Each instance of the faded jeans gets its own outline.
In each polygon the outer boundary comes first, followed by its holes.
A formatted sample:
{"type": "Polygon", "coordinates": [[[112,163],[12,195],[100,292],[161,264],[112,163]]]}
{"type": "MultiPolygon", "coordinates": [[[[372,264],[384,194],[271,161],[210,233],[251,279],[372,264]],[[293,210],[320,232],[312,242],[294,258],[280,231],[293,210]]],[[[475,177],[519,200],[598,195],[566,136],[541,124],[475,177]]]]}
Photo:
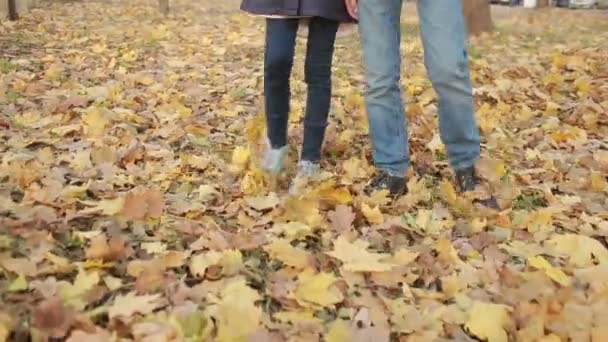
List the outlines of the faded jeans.
{"type": "MultiPolygon", "coordinates": [[[[466,32],[462,9],[461,0],[418,0],[418,8],[424,53],[424,61],[429,76],[438,97],[440,130],[442,140],[446,147],[451,166],[456,170],[472,167],[480,156],[480,137],[473,110],[472,91],[466,48],[466,32]]],[[[378,168],[396,176],[404,176],[410,165],[407,125],[400,86],[400,68],[401,64],[400,47],[400,19],[402,0],[361,0],[359,4],[359,27],[363,50],[367,82],[366,104],[375,163],[378,168]]]]}

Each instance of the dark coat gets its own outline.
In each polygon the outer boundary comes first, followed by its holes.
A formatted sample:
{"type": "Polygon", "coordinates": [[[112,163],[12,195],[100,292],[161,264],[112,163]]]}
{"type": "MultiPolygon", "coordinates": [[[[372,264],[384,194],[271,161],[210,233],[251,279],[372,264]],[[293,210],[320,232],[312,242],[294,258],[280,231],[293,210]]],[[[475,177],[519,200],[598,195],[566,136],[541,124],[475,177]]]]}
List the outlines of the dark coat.
{"type": "Polygon", "coordinates": [[[241,6],[242,10],[256,15],[283,16],[300,16],[321,17],[342,22],[353,22],[353,20],[347,12],[344,0],[243,0],[241,6]]]}

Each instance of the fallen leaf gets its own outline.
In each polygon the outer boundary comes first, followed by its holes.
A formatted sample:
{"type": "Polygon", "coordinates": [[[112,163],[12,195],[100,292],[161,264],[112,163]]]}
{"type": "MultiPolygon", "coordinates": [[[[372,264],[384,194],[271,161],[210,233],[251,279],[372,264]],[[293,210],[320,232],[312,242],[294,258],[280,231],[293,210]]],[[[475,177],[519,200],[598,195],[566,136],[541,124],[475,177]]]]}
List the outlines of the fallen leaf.
{"type": "Polygon", "coordinates": [[[595,265],[595,260],[603,264],[608,262],[608,250],[598,241],[592,238],[586,236],[574,234],[563,234],[561,235],[556,235],[545,242],[548,249],[558,254],[568,256],[571,264],[576,267],[587,267],[595,265]]]}
{"type": "Polygon", "coordinates": [[[219,263],[223,256],[220,252],[211,251],[206,253],[192,256],[189,267],[192,275],[198,277],[204,277],[206,271],[209,266],[215,265],[219,263]]]}
{"type": "Polygon", "coordinates": [[[102,342],[113,341],[115,337],[113,337],[109,332],[98,327],[92,332],[80,330],[74,330],[70,336],[65,342],[102,342]]]}
{"type": "Polygon", "coordinates": [[[316,273],[310,268],[301,272],[298,276],[298,285],[292,296],[303,306],[309,306],[312,304],[324,307],[339,303],[343,300],[342,294],[336,289],[331,286],[337,281],[336,277],[328,273],[316,273]]]}
{"type": "Polygon", "coordinates": [[[252,208],[259,211],[262,211],[274,208],[276,206],[281,202],[275,192],[270,194],[266,196],[256,197],[249,197],[245,198],[245,202],[252,208]]]}
{"type": "Polygon", "coordinates": [[[35,276],[37,273],[37,264],[26,258],[4,258],[4,257],[0,259],[0,265],[6,270],[13,273],[18,274],[22,274],[26,276],[35,276]]]}
{"type": "Polygon", "coordinates": [[[373,207],[373,208],[369,206],[365,203],[361,203],[361,210],[366,219],[372,224],[379,225],[380,225],[385,222],[384,221],[384,217],[382,213],[379,208],[380,207],[373,207]]]}
{"type": "Polygon", "coordinates": [[[110,319],[118,318],[129,319],[136,313],[143,314],[147,314],[151,312],[162,305],[162,300],[160,294],[138,296],[134,292],[130,292],[125,295],[119,295],[114,299],[113,303],[108,310],[108,315],[110,319]]]}
{"type": "Polygon", "coordinates": [[[351,207],[344,205],[338,205],[334,211],[329,212],[328,216],[331,222],[334,229],[339,233],[343,233],[352,229],[354,229],[352,225],[354,221],[356,216],[351,207]]]}
{"type": "Polygon", "coordinates": [[[509,326],[511,322],[507,305],[503,305],[474,301],[472,307],[469,312],[469,316],[465,324],[465,328],[472,334],[481,339],[485,339],[489,342],[508,342],[508,337],[505,328],[509,326]]]}
{"type": "Polygon", "coordinates": [[[257,329],[262,313],[261,309],[254,304],[259,298],[258,292],[247,286],[243,279],[239,279],[228,283],[224,289],[220,293],[221,300],[217,305],[217,341],[222,342],[245,341],[257,329]],[[233,319],[236,317],[240,318],[237,320],[233,319]]]}
{"type": "Polygon", "coordinates": [[[528,257],[528,264],[532,267],[536,268],[545,272],[547,276],[561,285],[566,287],[571,285],[571,280],[569,276],[568,276],[561,270],[552,266],[548,261],[541,256],[537,256],[533,257],[528,257]]]}
{"type": "Polygon", "coordinates": [[[372,253],[367,251],[369,244],[368,242],[361,240],[357,240],[351,243],[341,235],[334,243],[334,249],[332,252],[328,252],[327,254],[343,262],[343,268],[348,271],[355,272],[381,272],[390,270],[396,265],[381,260],[391,257],[389,255],[378,253],[372,253]]]}
{"type": "Polygon", "coordinates": [[[103,233],[91,239],[91,243],[89,247],[86,251],[86,257],[89,259],[99,259],[107,261],[111,261],[120,259],[126,257],[127,253],[126,242],[120,239],[116,238],[112,238],[108,241],[107,236],[103,233]]]}
{"type": "Polygon", "coordinates": [[[299,269],[304,269],[311,266],[312,255],[309,253],[301,249],[293,247],[287,239],[277,239],[265,246],[264,250],[268,253],[270,257],[278,260],[289,266],[299,269]]]}
{"type": "Polygon", "coordinates": [[[43,301],[37,306],[33,314],[33,326],[55,338],[62,338],[66,336],[73,323],[75,322],[74,315],[69,309],[64,306],[60,299],[56,298],[51,298],[43,301]]]}
{"type": "Polygon", "coordinates": [[[10,283],[7,289],[8,292],[17,292],[24,291],[28,289],[28,283],[24,275],[20,274],[19,276],[10,283]]]}
{"type": "Polygon", "coordinates": [[[331,326],[325,337],[325,341],[330,342],[349,342],[353,339],[353,334],[346,323],[342,320],[338,318],[331,326]]]}

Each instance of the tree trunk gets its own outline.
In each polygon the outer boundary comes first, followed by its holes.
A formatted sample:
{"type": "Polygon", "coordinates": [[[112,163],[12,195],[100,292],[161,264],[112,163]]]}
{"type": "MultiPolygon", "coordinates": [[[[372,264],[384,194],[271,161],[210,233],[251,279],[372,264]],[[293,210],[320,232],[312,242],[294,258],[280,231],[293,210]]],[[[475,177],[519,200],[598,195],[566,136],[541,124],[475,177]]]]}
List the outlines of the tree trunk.
{"type": "Polygon", "coordinates": [[[17,20],[18,18],[18,14],[16,4],[16,0],[8,0],[8,14],[9,20],[17,20]]]}
{"type": "Polygon", "coordinates": [[[159,0],[159,9],[162,14],[167,15],[169,12],[169,0],[159,0]]]}
{"type": "Polygon", "coordinates": [[[484,32],[490,32],[495,28],[491,17],[490,0],[463,0],[463,11],[469,35],[475,35],[484,32]]]}

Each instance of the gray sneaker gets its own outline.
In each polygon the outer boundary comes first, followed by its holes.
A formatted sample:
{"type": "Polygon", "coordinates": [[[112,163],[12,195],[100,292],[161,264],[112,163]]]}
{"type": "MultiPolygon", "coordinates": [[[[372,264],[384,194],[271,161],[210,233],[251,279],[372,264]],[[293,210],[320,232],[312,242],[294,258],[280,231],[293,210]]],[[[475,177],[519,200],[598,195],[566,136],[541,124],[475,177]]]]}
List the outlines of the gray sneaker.
{"type": "Polygon", "coordinates": [[[269,142],[264,153],[262,164],[262,169],[267,172],[275,175],[280,173],[282,171],[286,156],[287,156],[288,148],[289,147],[285,146],[278,148],[272,148],[269,142]]]}
{"type": "Polygon", "coordinates": [[[296,176],[295,176],[290,185],[289,192],[292,195],[296,195],[300,193],[306,186],[310,180],[316,178],[320,173],[321,168],[319,163],[303,160],[298,163],[296,176]]]}

